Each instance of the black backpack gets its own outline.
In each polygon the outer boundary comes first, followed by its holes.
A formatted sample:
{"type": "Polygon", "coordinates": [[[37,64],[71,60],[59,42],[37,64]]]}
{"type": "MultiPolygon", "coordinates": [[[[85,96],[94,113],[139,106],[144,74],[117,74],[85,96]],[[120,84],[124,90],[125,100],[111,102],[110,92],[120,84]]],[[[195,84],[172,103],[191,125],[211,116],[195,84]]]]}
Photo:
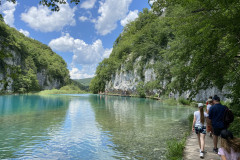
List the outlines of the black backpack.
{"type": "Polygon", "coordinates": [[[225,110],[224,115],[224,119],[223,120],[226,127],[229,127],[229,124],[233,122],[234,120],[234,116],[231,110],[226,106],[224,107],[226,107],[225,110]]]}

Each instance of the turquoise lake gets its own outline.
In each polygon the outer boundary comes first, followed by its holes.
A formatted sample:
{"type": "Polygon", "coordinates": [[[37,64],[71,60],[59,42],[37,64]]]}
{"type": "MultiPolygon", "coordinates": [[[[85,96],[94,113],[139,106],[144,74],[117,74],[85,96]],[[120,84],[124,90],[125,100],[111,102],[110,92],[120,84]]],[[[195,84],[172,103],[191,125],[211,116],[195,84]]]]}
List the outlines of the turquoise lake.
{"type": "Polygon", "coordinates": [[[187,118],[189,114],[193,113],[193,108],[181,106],[170,106],[155,100],[147,99],[83,94],[81,95],[51,95],[47,96],[29,95],[16,95],[0,96],[0,159],[74,159],[91,160],[126,159],[163,159],[166,151],[166,141],[174,138],[181,138],[189,126],[187,118]]]}

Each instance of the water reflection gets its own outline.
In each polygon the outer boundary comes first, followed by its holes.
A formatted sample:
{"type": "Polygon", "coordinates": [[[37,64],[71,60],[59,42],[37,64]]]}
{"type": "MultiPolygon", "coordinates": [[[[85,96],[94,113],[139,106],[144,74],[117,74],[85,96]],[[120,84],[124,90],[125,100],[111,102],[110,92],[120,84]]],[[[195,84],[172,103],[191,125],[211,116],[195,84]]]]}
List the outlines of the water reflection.
{"type": "Polygon", "coordinates": [[[114,148],[116,150],[123,153],[125,157],[132,159],[160,159],[164,158],[166,143],[165,145],[166,140],[170,139],[174,137],[182,137],[187,125],[183,125],[182,120],[187,118],[188,114],[193,110],[185,107],[176,107],[166,106],[159,102],[147,99],[114,97],[102,96],[91,96],[90,101],[93,107],[95,112],[96,120],[101,126],[104,131],[108,131],[112,136],[112,140],[115,145],[114,148]]]}
{"type": "Polygon", "coordinates": [[[184,129],[188,126],[182,124],[182,120],[186,119],[191,109],[184,107],[166,106],[157,101],[135,98],[105,96],[93,95],[54,95],[52,96],[0,96],[0,159],[4,158],[11,159],[9,158],[31,159],[35,158],[42,159],[80,159],[87,160],[92,159],[96,160],[109,159],[159,159],[163,158],[166,140],[173,137],[181,137],[184,129]]]}

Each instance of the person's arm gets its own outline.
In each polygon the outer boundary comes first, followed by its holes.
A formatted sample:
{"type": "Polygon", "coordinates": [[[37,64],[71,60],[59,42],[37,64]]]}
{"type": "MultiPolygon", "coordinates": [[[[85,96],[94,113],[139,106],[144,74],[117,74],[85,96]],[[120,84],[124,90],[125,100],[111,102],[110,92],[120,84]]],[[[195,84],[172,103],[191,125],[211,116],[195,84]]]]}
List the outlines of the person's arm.
{"type": "MultiPolygon", "coordinates": [[[[221,160],[227,160],[225,155],[221,155],[221,160]]],[[[238,160],[240,160],[239,158],[238,160]]]]}
{"type": "Polygon", "coordinates": [[[195,125],[196,119],[195,115],[194,115],[192,127],[192,131],[196,130],[195,129],[195,125]]]}

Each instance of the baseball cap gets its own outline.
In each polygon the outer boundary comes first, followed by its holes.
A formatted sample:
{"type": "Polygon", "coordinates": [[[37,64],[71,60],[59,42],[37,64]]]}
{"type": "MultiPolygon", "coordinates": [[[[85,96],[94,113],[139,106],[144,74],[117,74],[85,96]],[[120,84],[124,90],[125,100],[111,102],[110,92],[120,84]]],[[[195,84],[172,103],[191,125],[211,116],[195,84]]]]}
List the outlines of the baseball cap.
{"type": "Polygon", "coordinates": [[[198,103],[198,107],[203,107],[203,103],[198,103]]]}

